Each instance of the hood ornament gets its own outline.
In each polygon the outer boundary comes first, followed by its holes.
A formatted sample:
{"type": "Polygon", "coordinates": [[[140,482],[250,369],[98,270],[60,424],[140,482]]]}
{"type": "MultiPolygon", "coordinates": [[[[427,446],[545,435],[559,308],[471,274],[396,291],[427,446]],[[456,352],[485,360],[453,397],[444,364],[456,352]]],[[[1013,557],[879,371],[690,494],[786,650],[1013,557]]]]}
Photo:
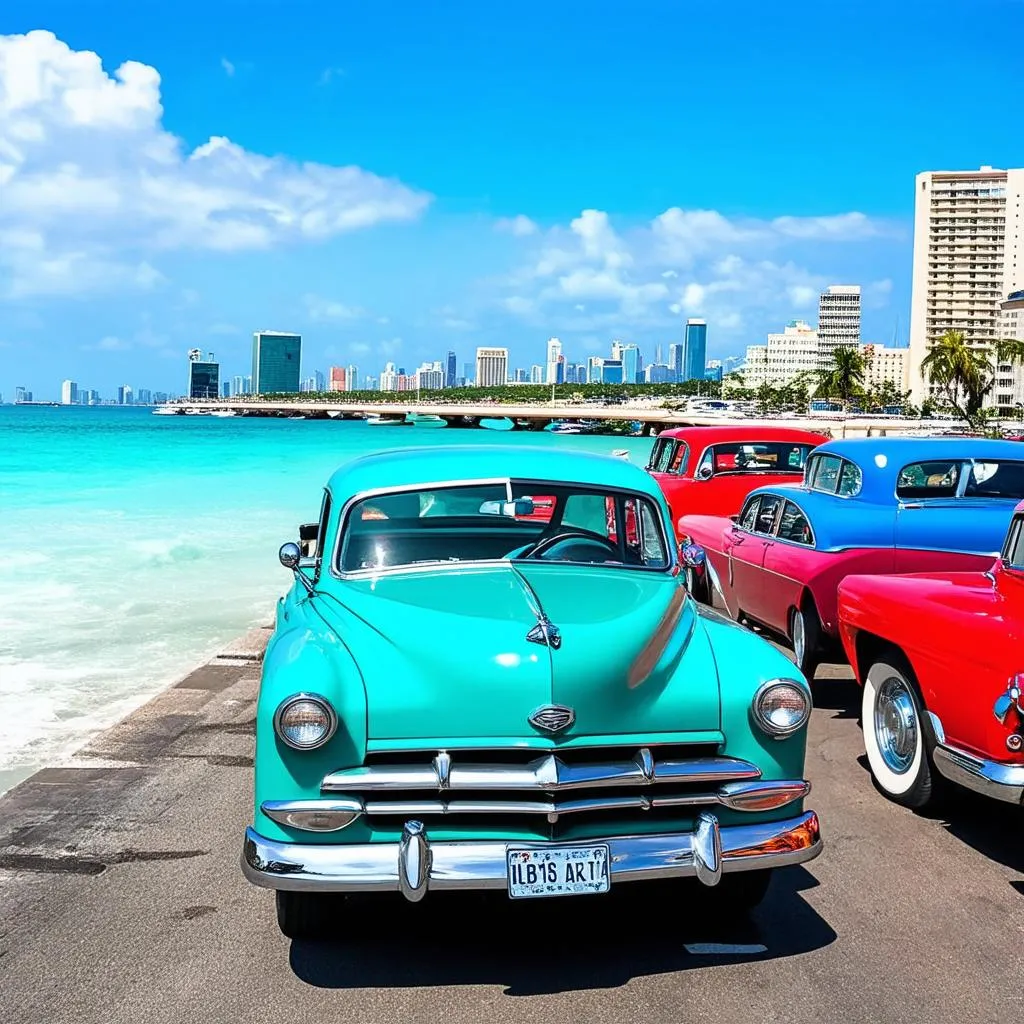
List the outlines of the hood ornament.
{"type": "Polygon", "coordinates": [[[527,641],[548,646],[554,649],[559,649],[562,643],[559,629],[544,615],[538,615],[538,624],[531,629],[526,636],[527,641]]]}
{"type": "Polygon", "coordinates": [[[532,712],[528,718],[529,723],[539,729],[551,733],[561,732],[573,724],[575,720],[575,712],[572,708],[561,705],[547,705],[538,708],[532,712]]]}

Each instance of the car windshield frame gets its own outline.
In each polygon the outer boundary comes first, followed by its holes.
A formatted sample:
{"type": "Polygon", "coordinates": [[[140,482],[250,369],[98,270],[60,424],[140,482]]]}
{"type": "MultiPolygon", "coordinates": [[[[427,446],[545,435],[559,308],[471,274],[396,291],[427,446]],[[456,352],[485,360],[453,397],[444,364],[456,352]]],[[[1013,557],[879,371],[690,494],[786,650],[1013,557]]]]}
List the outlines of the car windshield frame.
{"type": "MultiPolygon", "coordinates": [[[[486,565],[523,563],[538,566],[584,566],[601,569],[623,570],[670,575],[677,571],[677,552],[658,499],[645,491],[595,484],[580,484],[559,480],[505,477],[473,480],[452,480],[388,487],[365,489],[353,495],[342,504],[337,514],[336,534],[330,557],[330,573],[337,579],[344,580],[375,577],[384,574],[479,567],[486,565]],[[344,568],[347,543],[351,535],[350,523],[353,510],[364,501],[447,490],[469,490],[488,487],[504,488],[505,501],[514,502],[516,493],[521,496],[567,498],[574,495],[616,499],[616,527],[630,528],[624,519],[625,507],[618,502],[634,499],[639,513],[643,503],[649,507],[649,517],[653,522],[664,559],[664,564],[649,565],[620,562],[573,561],[568,559],[520,559],[507,556],[517,550],[514,546],[502,557],[431,559],[396,564],[344,568]]],[[[529,536],[524,532],[523,540],[533,543],[555,519],[555,511],[550,520],[540,521],[542,530],[529,536]]],[[[520,522],[517,517],[494,514],[495,521],[520,522]]],[[[415,519],[441,519],[441,516],[425,516],[421,513],[415,519]]],[[[477,512],[471,518],[491,519],[489,515],[477,512]]],[[[564,510],[556,505],[560,525],[564,510]]],[[[623,533],[622,549],[626,543],[623,533]]],[[[639,515],[636,529],[640,528],[639,515]]],[[[444,518],[470,518],[457,516],[444,518]]]]}

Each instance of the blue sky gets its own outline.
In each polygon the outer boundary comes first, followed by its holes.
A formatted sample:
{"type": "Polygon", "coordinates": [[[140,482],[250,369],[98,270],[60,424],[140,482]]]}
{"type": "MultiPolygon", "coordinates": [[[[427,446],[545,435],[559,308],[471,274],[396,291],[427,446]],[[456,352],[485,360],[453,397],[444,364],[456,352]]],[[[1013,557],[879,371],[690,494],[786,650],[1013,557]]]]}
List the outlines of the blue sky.
{"type": "Polygon", "coordinates": [[[794,317],[815,318],[815,292],[827,283],[860,283],[865,291],[865,337],[886,342],[908,330],[913,175],[923,169],[1021,165],[1024,155],[1014,124],[1024,90],[1024,3],[1014,0],[700,4],[687,2],[351,3],[117,0],[7,0],[0,16],[0,392],[9,400],[17,383],[54,398],[65,375],[109,395],[118,384],[180,391],[187,348],[213,349],[228,374],[245,371],[254,328],[302,331],[306,371],[348,361],[374,373],[388,357],[410,369],[453,348],[466,361],[478,344],[508,344],[515,366],[541,361],[545,338],[558,334],[570,359],[605,352],[614,337],[638,342],[647,358],[679,337],[686,316],[706,317],[712,358],[737,353],[794,317]]]}

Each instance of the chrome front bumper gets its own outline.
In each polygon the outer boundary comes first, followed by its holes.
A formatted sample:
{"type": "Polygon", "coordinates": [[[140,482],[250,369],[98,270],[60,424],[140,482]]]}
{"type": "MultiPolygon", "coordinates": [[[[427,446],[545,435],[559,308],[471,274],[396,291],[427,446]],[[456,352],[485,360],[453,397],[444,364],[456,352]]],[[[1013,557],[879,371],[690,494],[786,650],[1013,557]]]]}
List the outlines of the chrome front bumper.
{"type": "Polygon", "coordinates": [[[507,889],[507,846],[540,848],[608,844],[612,883],[693,875],[706,885],[715,885],[723,873],[780,867],[810,861],[822,851],[818,818],[814,812],[771,823],[722,827],[714,815],[704,811],[692,833],[599,838],[576,843],[539,842],[465,841],[431,842],[421,821],[406,821],[400,843],[356,844],[295,844],[266,839],[250,828],[246,830],[241,862],[246,879],[257,885],[277,890],[340,892],[376,892],[401,891],[410,901],[419,901],[428,890],[507,889]]]}

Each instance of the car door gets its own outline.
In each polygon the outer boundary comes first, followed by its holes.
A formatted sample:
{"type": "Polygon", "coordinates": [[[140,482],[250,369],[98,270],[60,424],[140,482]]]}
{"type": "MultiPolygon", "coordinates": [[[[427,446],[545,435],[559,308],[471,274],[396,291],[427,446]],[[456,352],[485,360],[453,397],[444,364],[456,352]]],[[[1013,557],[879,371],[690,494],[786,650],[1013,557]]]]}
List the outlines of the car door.
{"type": "Polygon", "coordinates": [[[760,622],[784,633],[788,631],[790,609],[798,607],[807,572],[808,553],[814,551],[814,540],[811,526],[804,512],[794,502],[786,500],[777,521],[774,536],[766,542],[764,561],[765,584],[763,590],[763,604],[758,615],[752,610],[760,622]]]}
{"type": "Polygon", "coordinates": [[[741,520],[728,532],[728,575],[739,611],[759,620],[766,606],[766,583],[764,564],[766,549],[771,540],[782,499],[776,495],[764,493],[755,497],[745,508],[741,520]]]}
{"type": "Polygon", "coordinates": [[[960,460],[939,458],[913,463],[903,467],[897,478],[896,497],[898,502],[895,520],[895,572],[900,573],[952,568],[949,557],[941,553],[957,547],[953,522],[962,468],[960,460]]]}

